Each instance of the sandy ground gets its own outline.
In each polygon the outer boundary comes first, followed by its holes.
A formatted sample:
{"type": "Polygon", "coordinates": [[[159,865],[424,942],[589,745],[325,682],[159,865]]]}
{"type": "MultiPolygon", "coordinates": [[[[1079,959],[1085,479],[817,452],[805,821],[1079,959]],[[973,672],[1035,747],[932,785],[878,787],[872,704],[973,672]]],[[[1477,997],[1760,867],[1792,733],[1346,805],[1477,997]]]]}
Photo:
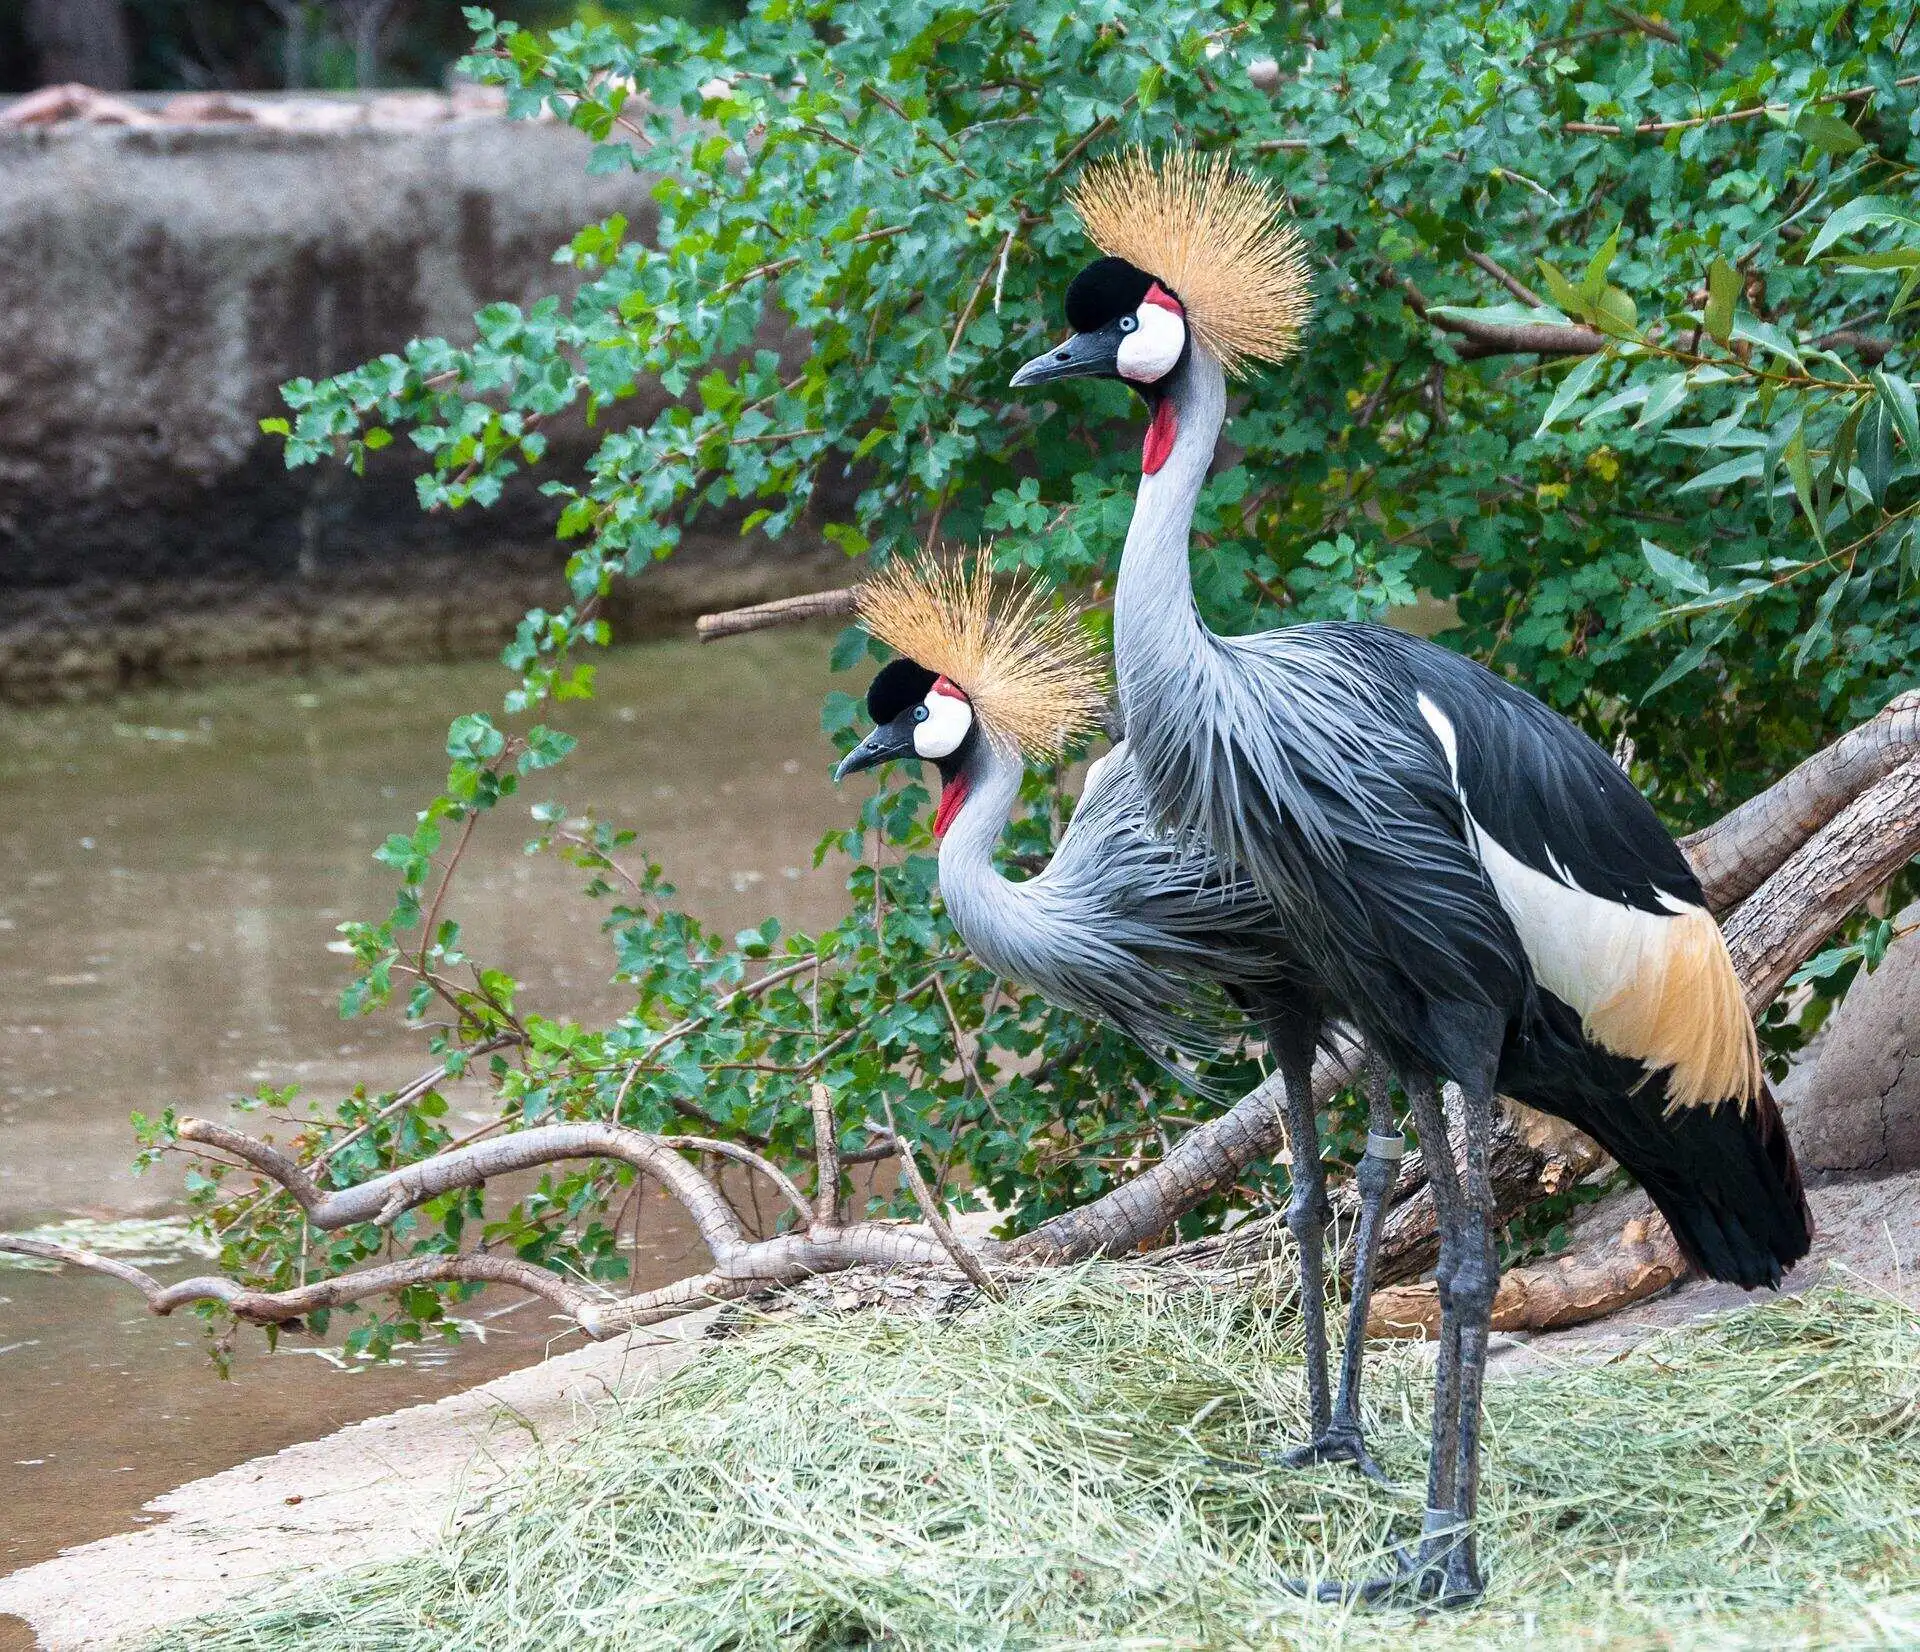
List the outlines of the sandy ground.
{"type": "MultiPolygon", "coordinates": [[[[577,1351],[440,1401],[379,1417],[179,1488],[147,1505],[167,1523],[81,1547],[0,1580],[0,1651],[98,1649],[214,1607],[266,1582],[320,1572],[374,1555],[390,1557],[427,1548],[443,1533],[457,1505],[536,1453],[563,1445],[590,1427],[599,1409],[674,1370],[693,1357],[712,1314],[700,1314],[661,1330],[577,1351]]],[[[1920,1306],[1920,1170],[1885,1179],[1815,1187],[1810,1196],[1821,1235],[1813,1255],[1787,1282],[1789,1292],[1840,1276],[1858,1287],[1887,1289],[1920,1306]]],[[[1591,1326],[1527,1337],[1496,1337],[1495,1373],[1510,1373],[1579,1359],[1608,1358],[1649,1335],[1752,1300],[1736,1288],[1696,1282],[1591,1326]]],[[[1637,1191],[1596,1206],[1581,1226],[1596,1237],[1612,1233],[1647,1206],[1637,1191]]]]}

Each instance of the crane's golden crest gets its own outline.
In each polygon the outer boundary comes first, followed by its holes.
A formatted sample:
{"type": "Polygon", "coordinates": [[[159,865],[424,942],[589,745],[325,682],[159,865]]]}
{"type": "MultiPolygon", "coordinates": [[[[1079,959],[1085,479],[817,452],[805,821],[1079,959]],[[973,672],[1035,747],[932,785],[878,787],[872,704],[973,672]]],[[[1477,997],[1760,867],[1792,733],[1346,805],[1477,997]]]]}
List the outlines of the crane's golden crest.
{"type": "Polygon", "coordinates": [[[1282,204],[1265,180],[1234,170],[1226,154],[1205,158],[1185,149],[1172,149],[1157,163],[1143,148],[1133,148],[1093,163],[1068,196],[1090,239],[1106,254],[1122,258],[1168,287],[1181,302],[1193,333],[1232,376],[1242,375],[1250,361],[1280,362],[1295,353],[1312,304],[1308,265],[1302,240],[1284,220],[1282,204]]]}
{"type": "Polygon", "coordinates": [[[983,550],[970,567],[934,556],[890,562],[858,588],[857,607],[863,627],[898,653],[947,678],[966,693],[988,734],[1015,746],[1032,761],[1052,761],[1071,741],[1096,729],[1105,704],[1104,676],[1094,644],[1071,606],[1056,604],[1047,585],[1025,578],[998,589],[992,580],[989,551],[983,550]]]}

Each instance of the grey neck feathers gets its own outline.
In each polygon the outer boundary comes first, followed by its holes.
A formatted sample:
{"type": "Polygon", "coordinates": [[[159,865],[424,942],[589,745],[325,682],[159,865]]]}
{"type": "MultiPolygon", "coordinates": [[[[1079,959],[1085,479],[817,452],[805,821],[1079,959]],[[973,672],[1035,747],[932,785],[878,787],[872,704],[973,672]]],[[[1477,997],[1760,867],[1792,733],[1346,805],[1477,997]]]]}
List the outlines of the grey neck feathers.
{"type": "Polygon", "coordinates": [[[940,890],[954,923],[975,953],[996,970],[1005,970],[1006,940],[1021,927],[1024,886],[1007,880],[992,863],[993,848],[1008,822],[1020,789],[1022,761],[982,733],[964,770],[969,790],[939,847],[940,890]]]}
{"type": "Polygon", "coordinates": [[[1157,474],[1142,476],[1117,582],[1114,614],[1117,684],[1123,713],[1130,736],[1143,716],[1151,719],[1186,675],[1181,667],[1202,657],[1210,638],[1194,608],[1189,560],[1191,520],[1225,421],[1226,381],[1219,361],[1195,342],[1167,393],[1173,404],[1177,431],[1171,453],[1157,474]]]}

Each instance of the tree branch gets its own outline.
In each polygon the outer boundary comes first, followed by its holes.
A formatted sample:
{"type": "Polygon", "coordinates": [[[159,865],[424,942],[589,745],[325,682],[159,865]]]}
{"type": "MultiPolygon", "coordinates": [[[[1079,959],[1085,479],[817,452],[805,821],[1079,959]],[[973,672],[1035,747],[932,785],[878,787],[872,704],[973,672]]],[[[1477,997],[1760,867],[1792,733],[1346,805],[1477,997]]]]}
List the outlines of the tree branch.
{"type": "MultiPolygon", "coordinates": [[[[1647,136],[1718,125],[1791,112],[1791,105],[1770,103],[1709,115],[1629,126],[1610,123],[1568,121],[1561,124],[1564,132],[1611,136],[1647,136]]],[[[1859,101],[1875,97],[1879,89],[1870,85],[1816,95],[1807,101],[1811,104],[1859,101]]],[[[1902,89],[1920,85],[1920,74],[1894,80],[1893,87],[1902,89]]]]}
{"type": "Polygon", "coordinates": [[[1466,254],[1469,260],[1500,283],[1510,294],[1522,302],[1538,308],[1548,307],[1546,300],[1515,277],[1489,255],[1469,249],[1466,254]]]}
{"type": "Polygon", "coordinates": [[[856,591],[850,587],[807,594],[699,616],[696,621],[696,631],[700,641],[709,642],[736,635],[826,617],[852,616],[856,611],[856,591]]]}
{"type": "Polygon", "coordinates": [[[960,1240],[946,1220],[937,1200],[918,1167],[910,1145],[900,1138],[890,1101],[883,1093],[882,1102],[890,1128],[901,1145],[899,1157],[902,1174],[908,1183],[925,1221],[949,1258],[982,1294],[993,1300],[1002,1300],[1005,1293],[986,1271],[978,1259],[960,1240]]]}
{"type": "Polygon", "coordinates": [[[329,1231],[364,1221],[390,1225],[402,1213],[454,1189],[478,1186],[495,1177],[570,1159],[610,1157],[652,1175],[685,1207],[717,1260],[748,1243],[737,1218],[715,1188],[673,1148],[674,1138],[654,1136],[619,1125],[591,1122],[539,1127],[452,1150],[343,1190],[323,1192],[299,1163],[271,1145],[209,1120],[185,1119],[179,1126],[180,1138],[224,1151],[285,1187],[315,1227],[329,1231]]]}
{"type": "MultiPolygon", "coordinates": [[[[1402,275],[1398,282],[1417,315],[1434,327],[1467,340],[1457,351],[1466,360],[1506,354],[1532,354],[1554,356],[1582,356],[1597,353],[1605,347],[1606,339],[1595,330],[1583,326],[1542,323],[1497,323],[1434,312],[1429,300],[1412,281],[1402,275]]],[[[1513,283],[1514,278],[1492,265],[1497,278],[1513,283]]],[[[1479,264],[1481,255],[1469,255],[1479,264]]]]}
{"type": "Polygon", "coordinates": [[[1762,1014],[1795,969],[1814,951],[1834,927],[1920,851],[1920,761],[1916,759],[1869,788],[1804,843],[1728,921],[1725,937],[1754,1015],[1762,1014]]]}
{"type": "MultiPolygon", "coordinates": [[[[1669,1288],[1686,1275],[1688,1268],[1664,1220],[1657,1215],[1629,1222],[1615,1243],[1602,1251],[1573,1254],[1504,1272],[1493,1307],[1492,1329],[1505,1332],[1550,1330],[1589,1322],[1669,1288]]],[[[1438,1338],[1441,1317],[1437,1284],[1428,1283],[1383,1288],[1373,1297],[1368,1325],[1369,1336],[1438,1338]]]]}
{"type": "Polygon", "coordinates": [[[1920,755],[1920,689],[1896,695],[1877,715],[1802,762],[1772,787],[1729,812],[1714,824],[1681,840],[1681,846],[1701,881],[1709,907],[1719,914],[1730,910],[1767,880],[1804,843],[1863,791],[1920,755]]]}

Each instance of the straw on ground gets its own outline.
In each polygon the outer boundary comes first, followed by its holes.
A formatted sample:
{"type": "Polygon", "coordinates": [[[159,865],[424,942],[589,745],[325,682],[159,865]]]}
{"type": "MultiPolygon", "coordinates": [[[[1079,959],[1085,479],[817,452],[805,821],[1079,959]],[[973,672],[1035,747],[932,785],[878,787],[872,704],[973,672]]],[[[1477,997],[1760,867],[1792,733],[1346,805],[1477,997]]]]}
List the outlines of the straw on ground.
{"type": "Polygon", "coordinates": [[[1491,1386],[1492,1463],[1483,1502],[1492,1588],[1485,1608],[1463,1615],[1356,1614],[1296,1602],[1280,1586],[1286,1573],[1363,1571],[1417,1524],[1427,1375],[1419,1348],[1388,1349],[1378,1361],[1370,1439],[1404,1491],[1385,1495],[1339,1469],[1298,1473],[1263,1466],[1260,1449],[1298,1437],[1302,1405],[1292,1315],[1273,1313],[1280,1290],[1226,1293],[1077,1269],[941,1323],[863,1316],[784,1322],[724,1344],[469,1515],[443,1549],[172,1632],[155,1647],[336,1649],[771,1648],[1299,1647],[1580,1645],[1889,1646],[1920,1643],[1920,1319],[1889,1297],[1827,1289],[1668,1334],[1613,1362],[1520,1373],[1491,1386]]]}

